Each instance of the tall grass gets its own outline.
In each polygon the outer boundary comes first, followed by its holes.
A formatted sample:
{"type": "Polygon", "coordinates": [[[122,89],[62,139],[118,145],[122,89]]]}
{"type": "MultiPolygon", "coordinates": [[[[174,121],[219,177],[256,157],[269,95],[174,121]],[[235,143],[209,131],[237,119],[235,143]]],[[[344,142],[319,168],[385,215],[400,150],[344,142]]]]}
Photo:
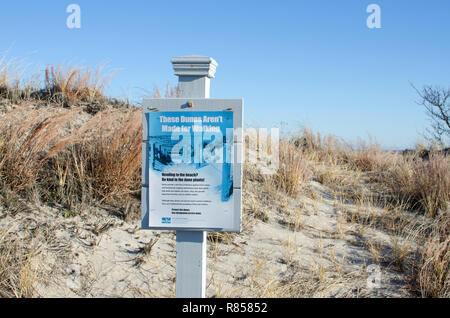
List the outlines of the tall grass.
{"type": "Polygon", "coordinates": [[[433,225],[431,234],[425,245],[422,257],[422,262],[418,277],[421,292],[423,297],[441,297],[450,298],[450,214],[445,214],[436,219],[433,225]]]}
{"type": "Polygon", "coordinates": [[[103,67],[99,66],[94,72],[89,68],[84,68],[61,64],[57,66],[48,66],[45,71],[45,87],[43,91],[44,96],[49,96],[57,100],[63,100],[70,104],[82,102],[91,102],[97,99],[103,98],[105,89],[112,76],[112,74],[107,75],[103,74],[103,67]]]}
{"type": "Polygon", "coordinates": [[[302,152],[298,150],[293,142],[286,140],[281,140],[279,144],[279,166],[278,170],[273,177],[274,183],[277,187],[291,196],[295,195],[303,189],[308,186],[311,176],[311,169],[307,161],[302,152]]]}
{"type": "Polygon", "coordinates": [[[1,183],[13,191],[28,196],[32,192],[38,192],[43,200],[58,202],[70,206],[92,200],[126,199],[127,195],[139,191],[140,185],[142,130],[142,115],[140,109],[103,111],[89,118],[80,121],[82,112],[80,108],[66,109],[49,107],[37,110],[32,107],[20,107],[1,116],[0,127],[0,173],[1,183]]]}
{"type": "MultiPolygon", "coordinates": [[[[9,69],[0,63],[0,97],[10,100],[28,98],[45,99],[49,105],[39,108],[32,106],[21,105],[0,115],[0,186],[6,191],[0,191],[0,199],[5,206],[19,197],[30,197],[30,192],[37,193],[40,199],[49,202],[62,204],[71,209],[79,205],[101,202],[113,202],[128,203],[140,190],[142,130],[142,114],[140,109],[107,109],[96,106],[95,111],[86,112],[86,105],[92,110],[98,101],[102,100],[106,82],[99,71],[62,66],[46,68],[44,87],[37,91],[31,89],[24,94],[22,86],[11,80],[9,69]]],[[[376,142],[358,142],[356,147],[334,136],[324,136],[305,129],[298,137],[282,139],[279,144],[279,169],[272,175],[263,175],[253,163],[245,162],[244,189],[251,194],[247,205],[255,217],[267,222],[269,217],[261,206],[278,198],[269,191],[277,188],[279,194],[283,192],[292,198],[306,189],[313,178],[357,203],[372,201],[373,192],[385,197],[383,204],[391,204],[414,211],[422,211],[437,219],[431,235],[425,246],[418,278],[423,296],[449,297],[448,269],[449,261],[448,203],[450,199],[450,159],[439,153],[433,153],[425,160],[418,154],[407,156],[383,150],[376,142]],[[263,195],[252,195],[258,191],[253,188],[257,183],[263,184],[263,195]],[[363,190],[370,193],[366,198],[363,190]],[[261,203],[262,197],[268,200],[261,203]]],[[[3,236],[0,240],[0,296],[31,296],[30,281],[30,258],[3,236]]],[[[399,268],[403,264],[406,253],[402,245],[395,243],[399,268]]],[[[177,91],[168,86],[166,95],[172,97],[177,96],[177,91]]],[[[294,228],[299,228],[299,218],[294,228]]]]}
{"type": "Polygon", "coordinates": [[[33,93],[39,90],[39,81],[34,74],[31,78],[24,78],[24,62],[17,59],[8,59],[6,54],[0,55],[0,105],[3,99],[15,103],[19,103],[30,98],[33,93]]]}
{"type": "Polygon", "coordinates": [[[94,69],[87,67],[83,67],[62,63],[58,65],[51,65],[47,66],[42,74],[36,73],[29,77],[24,77],[25,69],[23,66],[23,61],[15,60],[9,60],[4,56],[0,56],[0,111],[4,108],[10,108],[22,103],[32,103],[36,106],[47,106],[49,103],[55,106],[70,107],[78,107],[83,106],[86,112],[93,114],[108,108],[122,108],[130,106],[129,102],[107,97],[104,94],[116,72],[106,70],[105,65],[98,66],[94,69]]]}
{"type": "Polygon", "coordinates": [[[33,267],[32,260],[33,253],[29,249],[25,248],[16,240],[10,238],[6,230],[0,232],[0,298],[17,298],[32,297],[34,292],[33,285],[36,278],[36,272],[33,267]]]}
{"type": "Polygon", "coordinates": [[[49,187],[60,201],[70,198],[72,203],[77,198],[83,202],[90,198],[95,198],[99,200],[118,199],[124,199],[130,194],[140,190],[140,180],[142,137],[142,115],[139,109],[125,112],[121,111],[100,112],[80,128],[81,133],[76,134],[60,142],[44,157],[52,167],[51,171],[46,171],[49,187]]]}
{"type": "Polygon", "coordinates": [[[303,151],[304,155],[311,163],[314,169],[315,178],[320,182],[336,190],[345,191],[354,197],[355,191],[361,191],[364,183],[370,185],[372,191],[376,191],[385,197],[384,201],[389,200],[393,203],[407,208],[414,211],[424,211],[431,217],[435,217],[440,210],[445,211],[448,207],[448,203],[450,199],[450,159],[438,151],[432,152],[427,159],[422,159],[420,155],[424,149],[418,149],[416,153],[405,155],[384,150],[375,142],[368,143],[361,141],[355,146],[346,143],[333,136],[323,136],[314,133],[309,130],[304,130],[302,134],[296,138],[295,143],[299,151],[303,151]]]}
{"type": "Polygon", "coordinates": [[[116,199],[126,200],[128,194],[140,191],[141,147],[141,111],[137,108],[131,109],[128,103],[105,97],[104,92],[114,74],[104,72],[104,67],[99,67],[94,71],[89,68],[63,64],[47,67],[39,83],[13,80],[18,68],[16,61],[8,61],[4,57],[0,61],[0,107],[3,106],[0,123],[0,183],[2,187],[30,198],[30,194],[38,194],[39,198],[72,206],[94,199],[104,201],[116,199]]]}
{"type": "Polygon", "coordinates": [[[404,203],[412,210],[423,210],[431,217],[435,217],[440,210],[446,211],[450,197],[450,159],[441,154],[431,154],[428,160],[424,160],[420,158],[401,158],[386,171],[379,171],[378,182],[387,188],[387,192],[398,202],[404,203]]]}
{"type": "Polygon", "coordinates": [[[31,108],[23,108],[16,109],[1,116],[0,127],[0,175],[2,182],[6,184],[14,191],[21,192],[30,190],[35,186],[38,174],[43,165],[42,158],[58,140],[64,134],[64,129],[73,121],[76,116],[76,112],[52,108],[48,108],[37,111],[31,108]]]}

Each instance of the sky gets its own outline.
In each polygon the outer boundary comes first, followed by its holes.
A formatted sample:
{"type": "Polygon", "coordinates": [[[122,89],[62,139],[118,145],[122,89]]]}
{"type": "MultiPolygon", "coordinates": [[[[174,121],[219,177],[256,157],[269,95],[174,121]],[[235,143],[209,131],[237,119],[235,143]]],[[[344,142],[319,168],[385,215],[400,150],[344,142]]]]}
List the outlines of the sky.
{"type": "Polygon", "coordinates": [[[450,1],[446,0],[281,0],[277,1],[255,0],[224,0],[160,1],[138,0],[122,1],[100,0],[44,0],[38,1],[17,0],[0,3],[0,53],[14,59],[20,59],[28,72],[43,71],[48,64],[70,63],[94,67],[107,62],[107,70],[117,72],[107,92],[110,96],[130,99],[137,102],[150,95],[156,85],[164,92],[167,82],[176,85],[170,58],[194,54],[213,57],[219,64],[216,75],[211,84],[211,98],[245,98],[245,125],[256,127],[281,127],[285,130],[294,131],[306,126],[322,134],[333,134],[352,142],[362,139],[378,141],[384,148],[403,148],[412,147],[421,140],[421,135],[430,124],[423,109],[417,102],[420,98],[410,84],[420,88],[426,85],[450,87],[450,1]],[[81,7],[81,29],[68,29],[66,22],[70,14],[65,11],[71,3],[81,7]],[[381,28],[369,29],[366,22],[370,14],[366,10],[370,4],[377,4],[381,11],[381,28]]]}

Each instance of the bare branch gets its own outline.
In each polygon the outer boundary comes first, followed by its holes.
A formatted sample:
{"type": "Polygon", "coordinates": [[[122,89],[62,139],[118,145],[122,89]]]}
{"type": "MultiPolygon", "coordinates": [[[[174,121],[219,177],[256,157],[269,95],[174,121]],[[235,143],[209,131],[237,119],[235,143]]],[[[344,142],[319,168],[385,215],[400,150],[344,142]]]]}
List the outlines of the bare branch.
{"type": "Polygon", "coordinates": [[[450,87],[446,89],[441,87],[424,86],[420,92],[414,85],[410,85],[415,89],[421,100],[417,104],[424,106],[427,114],[431,122],[431,130],[428,131],[433,140],[444,143],[443,139],[446,137],[450,137],[450,122],[449,118],[450,114],[450,87]]]}

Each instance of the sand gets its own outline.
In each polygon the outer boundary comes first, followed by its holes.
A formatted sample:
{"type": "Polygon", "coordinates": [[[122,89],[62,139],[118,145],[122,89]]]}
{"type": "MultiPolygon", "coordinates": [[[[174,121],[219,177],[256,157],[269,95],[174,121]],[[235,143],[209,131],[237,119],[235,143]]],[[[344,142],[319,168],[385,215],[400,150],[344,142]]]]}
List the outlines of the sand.
{"type": "MultiPolygon", "coordinates": [[[[356,224],[343,221],[342,205],[337,205],[331,191],[319,183],[313,182],[310,189],[315,193],[314,200],[307,196],[294,199],[279,193],[277,199],[267,204],[259,197],[263,191],[244,191],[244,231],[239,234],[225,236],[221,242],[208,241],[207,297],[406,297],[411,296],[406,273],[399,270],[380,252],[381,258],[377,258],[366,242],[374,242],[371,246],[390,246],[393,236],[373,227],[361,228],[356,224]],[[254,218],[256,210],[264,211],[266,218],[254,218]]],[[[91,207],[76,216],[67,216],[63,208],[40,205],[29,205],[27,209],[13,215],[1,210],[0,229],[8,231],[8,235],[17,238],[33,250],[33,269],[36,277],[33,283],[35,297],[174,297],[176,273],[176,245],[174,232],[159,232],[140,229],[139,220],[125,221],[110,209],[91,207]]]]}

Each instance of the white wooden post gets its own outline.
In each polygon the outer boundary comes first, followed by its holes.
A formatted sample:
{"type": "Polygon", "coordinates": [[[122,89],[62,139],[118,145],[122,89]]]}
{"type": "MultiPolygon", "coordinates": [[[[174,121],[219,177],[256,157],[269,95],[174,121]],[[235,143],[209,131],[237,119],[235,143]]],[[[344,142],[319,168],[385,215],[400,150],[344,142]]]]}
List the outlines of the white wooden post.
{"type": "MultiPolygon", "coordinates": [[[[176,268],[176,298],[205,298],[206,292],[206,254],[207,232],[203,231],[177,231],[176,238],[177,245],[176,268]]],[[[210,98],[210,79],[214,77],[218,63],[212,58],[192,55],[194,56],[189,56],[174,58],[172,61],[175,73],[179,78],[179,98],[210,98]]]]}

